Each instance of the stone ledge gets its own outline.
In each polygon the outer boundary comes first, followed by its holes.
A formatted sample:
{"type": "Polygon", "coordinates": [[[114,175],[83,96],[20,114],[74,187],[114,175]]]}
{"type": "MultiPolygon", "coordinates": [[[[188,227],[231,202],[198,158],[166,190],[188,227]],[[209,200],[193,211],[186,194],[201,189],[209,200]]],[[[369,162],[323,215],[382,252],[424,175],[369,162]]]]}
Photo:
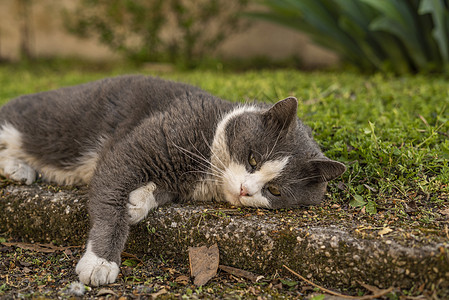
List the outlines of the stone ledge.
{"type": "MultiPolygon", "coordinates": [[[[238,210],[209,205],[182,205],[176,204],[153,211],[145,220],[132,228],[127,247],[128,252],[156,257],[162,256],[187,263],[187,250],[189,246],[209,245],[217,241],[220,251],[220,263],[254,272],[262,275],[285,271],[281,266],[285,264],[307,278],[323,286],[339,289],[346,289],[358,286],[358,282],[374,285],[380,288],[397,287],[408,289],[421,287],[427,290],[437,290],[449,295],[449,245],[445,243],[405,243],[393,237],[371,238],[362,238],[356,235],[352,229],[336,224],[325,226],[315,226],[293,222],[288,222],[277,213],[267,213],[252,209],[238,210]]],[[[87,198],[85,191],[68,189],[36,184],[31,186],[8,185],[2,188],[0,202],[0,231],[7,236],[21,239],[30,242],[52,242],[63,245],[79,245],[85,242],[89,225],[86,207],[87,198]]]]}

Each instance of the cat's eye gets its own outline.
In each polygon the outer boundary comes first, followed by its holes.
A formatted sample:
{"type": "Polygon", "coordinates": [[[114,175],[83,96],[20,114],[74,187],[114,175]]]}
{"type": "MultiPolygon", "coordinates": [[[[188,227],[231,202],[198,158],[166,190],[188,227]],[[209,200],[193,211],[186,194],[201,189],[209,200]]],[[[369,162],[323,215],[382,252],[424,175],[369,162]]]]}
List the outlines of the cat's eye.
{"type": "Polygon", "coordinates": [[[272,195],[276,196],[280,196],[281,194],[278,188],[272,185],[270,185],[268,186],[268,190],[272,195]]]}
{"type": "Polygon", "coordinates": [[[251,166],[252,168],[253,166],[253,168],[257,166],[257,162],[253,155],[254,154],[250,154],[248,161],[251,166]]]}

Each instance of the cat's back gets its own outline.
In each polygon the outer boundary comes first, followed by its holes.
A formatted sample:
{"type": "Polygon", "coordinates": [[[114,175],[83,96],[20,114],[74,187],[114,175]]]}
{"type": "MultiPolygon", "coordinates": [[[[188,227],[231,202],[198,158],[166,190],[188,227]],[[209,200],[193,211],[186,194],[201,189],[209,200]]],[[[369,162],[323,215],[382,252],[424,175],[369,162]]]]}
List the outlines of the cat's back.
{"type": "Polygon", "coordinates": [[[168,109],[174,100],[187,93],[200,93],[201,89],[185,84],[168,81],[153,77],[137,75],[128,75],[104,79],[84,84],[62,88],[54,90],[21,96],[10,101],[0,109],[0,123],[8,122],[25,130],[30,126],[35,127],[33,120],[47,119],[47,123],[58,122],[62,126],[64,122],[89,124],[94,123],[98,125],[103,121],[111,125],[117,125],[126,119],[139,120],[157,112],[168,109]]]}
{"type": "MultiPolygon", "coordinates": [[[[192,99],[208,98],[209,94],[195,87],[185,84],[173,82],[146,76],[131,75],[109,78],[81,85],[62,88],[56,90],[21,96],[12,100],[0,109],[0,143],[11,145],[2,148],[17,148],[17,153],[35,169],[42,170],[46,165],[58,170],[65,169],[63,176],[53,170],[49,171],[46,177],[57,182],[87,182],[93,172],[99,152],[107,145],[124,137],[145,120],[162,113],[168,115],[175,110],[183,110],[178,106],[185,106],[192,107],[192,99]],[[82,171],[88,175],[78,175],[79,161],[87,161],[94,167],[82,171]]],[[[0,156],[7,157],[8,155],[0,153],[0,156]]]]}

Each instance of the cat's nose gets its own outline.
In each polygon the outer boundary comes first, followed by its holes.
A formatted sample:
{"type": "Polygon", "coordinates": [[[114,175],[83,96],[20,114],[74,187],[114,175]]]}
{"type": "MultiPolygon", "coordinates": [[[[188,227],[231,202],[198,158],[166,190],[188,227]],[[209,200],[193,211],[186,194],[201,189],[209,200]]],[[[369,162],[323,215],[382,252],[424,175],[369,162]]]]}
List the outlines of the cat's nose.
{"type": "Polygon", "coordinates": [[[248,194],[248,189],[242,184],[240,188],[240,196],[250,196],[249,192],[248,194]]]}

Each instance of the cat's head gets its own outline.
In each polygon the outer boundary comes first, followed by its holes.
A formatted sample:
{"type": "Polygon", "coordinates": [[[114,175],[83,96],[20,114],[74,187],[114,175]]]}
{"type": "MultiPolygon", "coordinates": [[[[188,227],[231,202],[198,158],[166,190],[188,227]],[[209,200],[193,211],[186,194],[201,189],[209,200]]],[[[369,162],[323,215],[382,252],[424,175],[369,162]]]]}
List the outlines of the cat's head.
{"type": "Polygon", "coordinates": [[[343,164],[329,159],[325,157],[312,137],[311,130],[297,118],[297,99],[291,97],[277,103],[268,109],[248,106],[238,108],[226,116],[219,124],[214,142],[215,150],[220,143],[225,149],[219,153],[215,153],[214,164],[221,169],[221,191],[227,201],[234,205],[273,208],[282,208],[317,204],[322,200],[326,190],[327,182],[341,175],[346,169],[343,164]]]}

